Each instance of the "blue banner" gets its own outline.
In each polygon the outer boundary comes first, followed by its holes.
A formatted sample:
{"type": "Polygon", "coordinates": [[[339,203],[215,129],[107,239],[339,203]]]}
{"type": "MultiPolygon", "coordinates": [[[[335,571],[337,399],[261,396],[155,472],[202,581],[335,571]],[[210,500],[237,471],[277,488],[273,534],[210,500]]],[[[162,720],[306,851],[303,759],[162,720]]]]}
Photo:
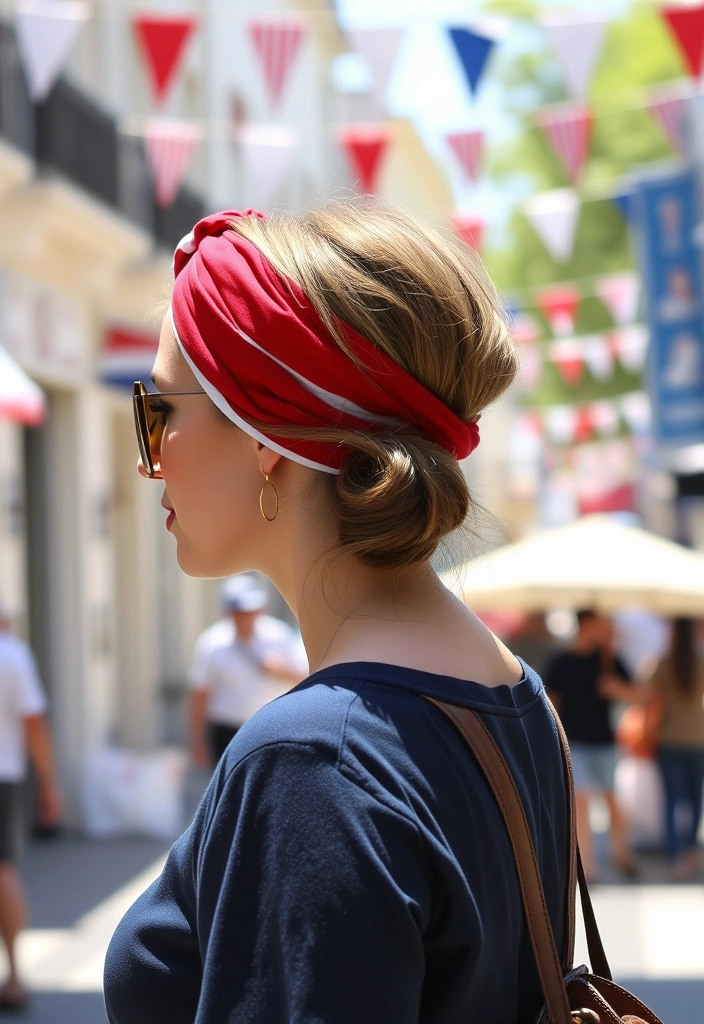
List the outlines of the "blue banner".
{"type": "Polygon", "coordinates": [[[649,387],[653,410],[653,430],[656,443],[665,446],[680,446],[704,442],[704,309],[702,303],[703,278],[700,251],[693,239],[693,230],[699,222],[698,186],[694,171],[684,169],[660,177],[642,179],[635,186],[632,203],[634,222],[638,236],[650,335],[648,367],[649,387]]]}

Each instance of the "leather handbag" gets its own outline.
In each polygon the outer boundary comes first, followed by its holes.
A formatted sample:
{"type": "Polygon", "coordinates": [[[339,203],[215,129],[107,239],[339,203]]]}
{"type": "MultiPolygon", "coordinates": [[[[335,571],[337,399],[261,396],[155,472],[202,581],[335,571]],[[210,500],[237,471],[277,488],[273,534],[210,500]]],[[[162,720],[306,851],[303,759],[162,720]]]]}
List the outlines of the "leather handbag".
{"type": "Polygon", "coordinates": [[[569,835],[568,848],[569,854],[564,953],[560,960],[548,913],[534,845],[520,797],[506,760],[478,714],[472,709],[425,697],[451,720],[467,744],[486,778],[501,811],[513,850],[525,916],[545,1003],[535,1024],[663,1024],[659,1017],[634,995],[613,982],[596,921],[578,849],[571,759],[567,740],[559,718],[549,701],[562,747],[568,803],[569,835]],[[577,882],[579,887],[591,967],[573,965],[577,882]]]}

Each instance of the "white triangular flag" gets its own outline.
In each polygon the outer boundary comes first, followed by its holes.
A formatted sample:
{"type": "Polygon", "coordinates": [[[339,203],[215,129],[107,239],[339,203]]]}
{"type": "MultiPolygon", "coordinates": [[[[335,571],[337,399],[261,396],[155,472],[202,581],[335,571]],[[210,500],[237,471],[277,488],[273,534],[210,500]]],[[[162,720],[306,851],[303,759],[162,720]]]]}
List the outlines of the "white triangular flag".
{"type": "Polygon", "coordinates": [[[593,377],[597,380],[602,381],[610,378],[613,373],[613,354],[607,339],[604,335],[597,334],[582,339],[582,348],[584,359],[593,377]]]}
{"type": "Polygon", "coordinates": [[[246,178],[245,187],[249,197],[247,201],[257,206],[268,207],[290,165],[297,142],[296,132],[286,125],[243,125],[237,136],[241,149],[246,178]]]}
{"type": "Polygon", "coordinates": [[[636,273],[629,271],[605,275],[597,280],[597,293],[611,314],[616,324],[621,325],[631,324],[635,319],[638,305],[639,291],[639,279],[636,273]]]}
{"type": "Polygon", "coordinates": [[[566,80],[570,94],[576,98],[583,99],[587,94],[595,66],[600,55],[608,20],[598,15],[586,16],[582,15],[545,16],[539,20],[550,41],[566,80]]]}
{"type": "Polygon", "coordinates": [[[615,348],[624,368],[631,373],[639,373],[644,368],[648,342],[648,332],[643,324],[635,324],[620,329],[614,334],[615,348]]]}
{"type": "Polygon", "coordinates": [[[572,254],[580,206],[578,195],[573,189],[565,188],[537,194],[531,197],[524,205],[524,212],[550,254],[557,260],[563,262],[568,260],[572,254]]]}
{"type": "Polygon", "coordinates": [[[619,417],[617,408],[615,403],[605,400],[600,400],[590,405],[589,409],[592,423],[600,436],[605,437],[613,436],[618,431],[619,423],[619,417]]]}
{"type": "Polygon", "coordinates": [[[561,405],[547,408],[544,414],[544,421],[547,432],[551,440],[558,444],[570,444],[574,439],[577,416],[575,408],[569,405],[561,405]]]}
{"type": "Polygon", "coordinates": [[[15,20],[18,47],[32,99],[36,102],[44,100],[53,86],[62,68],[74,39],[89,14],[88,6],[79,0],[20,0],[16,11],[15,20]]]}
{"type": "Polygon", "coordinates": [[[365,60],[370,68],[373,82],[372,93],[376,113],[384,112],[387,89],[405,33],[403,28],[382,28],[352,29],[348,34],[354,47],[365,60]]]}

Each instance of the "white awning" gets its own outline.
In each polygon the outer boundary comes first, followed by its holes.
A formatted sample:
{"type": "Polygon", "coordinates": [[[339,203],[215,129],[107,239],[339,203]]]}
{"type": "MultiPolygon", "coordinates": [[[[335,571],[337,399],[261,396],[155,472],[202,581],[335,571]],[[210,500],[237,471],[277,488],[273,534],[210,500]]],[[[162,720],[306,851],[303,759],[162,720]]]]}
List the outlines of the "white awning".
{"type": "Polygon", "coordinates": [[[6,350],[0,347],[0,416],[25,425],[38,426],[43,422],[46,416],[46,399],[43,391],[25,372],[6,350]]]}

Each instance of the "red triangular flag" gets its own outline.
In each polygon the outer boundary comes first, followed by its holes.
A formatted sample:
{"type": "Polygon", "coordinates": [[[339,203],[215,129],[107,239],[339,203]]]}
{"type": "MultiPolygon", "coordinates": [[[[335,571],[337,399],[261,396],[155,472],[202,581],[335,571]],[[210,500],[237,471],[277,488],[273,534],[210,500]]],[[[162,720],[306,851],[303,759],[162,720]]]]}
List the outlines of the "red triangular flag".
{"type": "Polygon", "coordinates": [[[577,443],[586,443],[592,439],[594,432],[594,424],[592,418],[590,406],[582,406],[577,409],[576,421],[574,431],[574,441],[577,443]]]}
{"type": "Polygon", "coordinates": [[[693,7],[667,5],[661,8],[661,13],[677,43],[681,54],[693,79],[698,79],[701,74],[704,54],[704,3],[693,7]]]}
{"type": "Polygon", "coordinates": [[[453,225],[458,236],[465,244],[481,254],[485,223],[481,219],[475,216],[459,213],[452,216],[453,225]]]}
{"type": "Polygon", "coordinates": [[[354,172],[358,177],[362,192],[373,193],[375,189],[385,152],[391,139],[390,131],[384,126],[365,126],[361,125],[346,128],[341,131],[339,137],[340,142],[346,151],[354,172]]]}
{"type": "Polygon", "coordinates": [[[259,58],[272,106],[276,106],[280,101],[305,34],[305,26],[303,22],[286,18],[266,18],[252,21],[249,25],[249,32],[255,49],[259,58]]]}
{"type": "Polygon", "coordinates": [[[564,336],[573,333],[580,296],[578,288],[571,284],[561,284],[541,290],[538,295],[538,305],[545,314],[549,322],[554,334],[564,336]]]}
{"type": "Polygon", "coordinates": [[[160,104],[165,98],[173,81],[179,60],[182,56],[187,42],[196,25],[196,19],[191,16],[168,16],[138,15],[132,17],[132,26],[141,45],[149,73],[155,102],[160,104]]]}
{"type": "Polygon", "coordinates": [[[565,382],[570,385],[575,385],[581,380],[584,370],[585,363],[580,343],[575,339],[563,339],[552,343],[550,350],[550,359],[556,366],[565,382]]]}
{"type": "Polygon", "coordinates": [[[575,104],[568,107],[563,106],[554,110],[544,110],[538,114],[537,121],[565,169],[571,182],[575,183],[579,178],[587,159],[592,128],[592,115],[585,106],[575,104]]]}
{"type": "Polygon", "coordinates": [[[467,176],[472,182],[476,183],[479,176],[482,160],[484,140],[484,133],[479,130],[469,130],[467,131],[449,133],[446,137],[449,144],[463,168],[467,176]]]}

